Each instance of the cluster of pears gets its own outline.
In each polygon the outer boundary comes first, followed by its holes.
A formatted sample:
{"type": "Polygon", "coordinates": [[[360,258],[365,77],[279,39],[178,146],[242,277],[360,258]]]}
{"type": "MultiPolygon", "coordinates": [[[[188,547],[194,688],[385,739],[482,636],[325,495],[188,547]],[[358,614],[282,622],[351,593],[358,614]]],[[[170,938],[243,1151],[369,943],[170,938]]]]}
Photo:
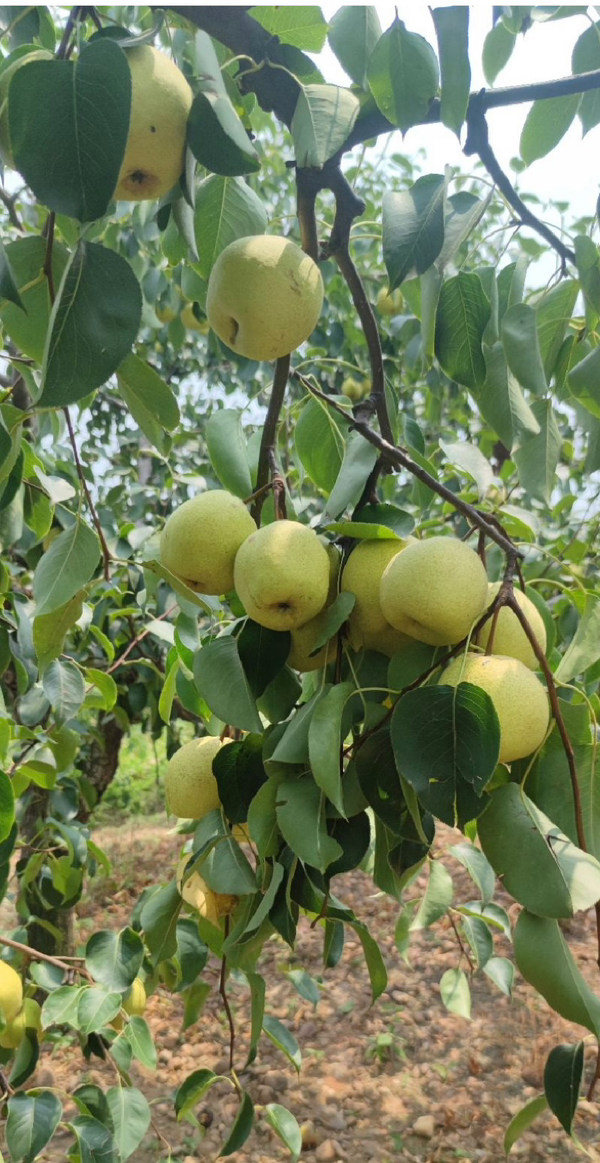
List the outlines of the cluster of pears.
{"type": "Polygon", "coordinates": [[[34,1029],[38,1035],[41,1031],[41,1008],[33,998],[23,998],[22,982],[17,972],[6,962],[0,959],[0,1047],[7,1049],[16,1049],[21,1044],[27,1029],[34,1029]]]}

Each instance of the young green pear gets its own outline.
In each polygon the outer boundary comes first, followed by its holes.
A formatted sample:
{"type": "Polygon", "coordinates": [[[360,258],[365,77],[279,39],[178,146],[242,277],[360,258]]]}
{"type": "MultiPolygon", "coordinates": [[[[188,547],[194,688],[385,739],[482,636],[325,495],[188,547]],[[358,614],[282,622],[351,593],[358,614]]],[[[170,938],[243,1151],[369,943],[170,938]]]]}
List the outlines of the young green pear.
{"type": "MultiPolygon", "coordinates": [[[[527,636],[514,612],[504,605],[499,611],[493,636],[492,653],[516,658],[531,670],[538,669],[539,663],[527,636]]],[[[541,649],[545,652],[547,643],[546,629],[542,616],[530,598],[520,590],[515,589],[514,593],[516,600],[528,620],[541,649]]],[[[484,625],[477,636],[477,644],[486,651],[494,618],[490,618],[484,625]]],[[[491,603],[499,591],[501,582],[489,584],[487,605],[491,603]]]]}
{"type": "Polygon", "coordinates": [[[132,86],[130,124],[125,153],[114,198],[121,200],[138,201],[161,198],[177,184],[184,168],[187,122],[193,99],[193,93],[184,75],[166,54],[147,44],[126,50],[126,55],[131,74],[132,86]]]}
{"type": "Polygon", "coordinates": [[[224,343],[238,354],[254,360],[273,360],[292,352],[310,336],[320,316],[323,299],[323,284],[319,268],[304,251],[289,239],[270,235],[253,235],[233,241],[220,253],[210,273],[206,303],[206,311],[210,325],[224,343]]]}
{"type": "Polygon", "coordinates": [[[170,760],[165,774],[164,787],[169,812],[181,818],[200,820],[211,811],[221,806],[217,782],[212,770],[213,759],[223,745],[218,737],[206,736],[201,738],[196,738],[185,744],[174,753],[170,760]]]}
{"type": "Polygon", "coordinates": [[[323,609],[328,597],[330,570],[328,553],[314,531],[306,526],[290,520],[279,520],[259,529],[244,541],[236,556],[234,570],[235,588],[248,616],[260,625],[273,630],[295,630],[312,619],[323,609]]]}
{"type": "Polygon", "coordinates": [[[382,540],[366,540],[359,542],[350,554],[343,569],[341,581],[341,590],[355,594],[356,601],[348,620],[348,636],[353,649],[380,649],[379,645],[367,644],[367,639],[381,643],[392,628],[383,613],[380,602],[380,584],[384,571],[393,559],[406,549],[413,539],[402,540],[394,538],[382,540]]]}
{"type": "Polygon", "coordinates": [[[380,599],[383,615],[395,628],[416,639],[432,645],[454,645],[467,636],[474,622],[484,610],[488,584],[485,569],[478,555],[463,542],[453,537],[436,536],[422,541],[415,541],[389,563],[381,578],[380,599]]]}
{"type": "Polygon", "coordinates": [[[440,684],[456,687],[461,682],[470,683],[483,689],[490,697],[494,705],[500,725],[501,739],[499,762],[507,763],[528,756],[543,743],[549,725],[550,713],[548,696],[545,688],[535,674],[517,659],[493,654],[488,656],[469,653],[452,661],[441,676],[440,684]]]}
{"type": "Polygon", "coordinates": [[[241,545],[256,529],[256,525],[242,500],[223,490],[210,490],[183,503],[168,518],[161,535],[160,556],[162,563],[174,574],[197,592],[215,595],[226,593],[233,589],[234,582],[233,575],[235,557],[241,545]]]}

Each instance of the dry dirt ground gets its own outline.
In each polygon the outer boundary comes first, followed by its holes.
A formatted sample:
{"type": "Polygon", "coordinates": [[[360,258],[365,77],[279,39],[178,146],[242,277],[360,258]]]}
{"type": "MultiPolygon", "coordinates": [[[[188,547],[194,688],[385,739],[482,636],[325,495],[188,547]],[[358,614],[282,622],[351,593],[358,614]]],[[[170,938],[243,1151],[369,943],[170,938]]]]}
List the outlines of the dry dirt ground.
{"type": "MultiPolygon", "coordinates": [[[[278,939],[267,946],[262,967],[270,983],[266,1010],[290,1027],[302,1047],[303,1063],[299,1077],[267,1038],[254,1065],[240,1076],[259,1109],[258,1125],[242,1149],[230,1158],[241,1163],[279,1163],[290,1156],[259,1113],[271,1101],[288,1105],[304,1128],[304,1163],[452,1163],[502,1163],[504,1129],[515,1111],[541,1091],[543,1066],[549,1049],[559,1042],[572,1042],[586,1033],[560,1020],[521,980],[509,1001],[481,974],[472,982],[473,1014],[471,1022],[449,1014],[441,1003],[438,983],[445,969],[458,965],[457,940],[445,920],[416,939],[408,968],[393,945],[396,903],[375,893],[371,882],[360,872],[342,878],[335,891],[368,925],[382,948],[389,972],[388,988],[375,1006],[370,1006],[368,979],[357,937],[349,933],[341,963],[325,975],[317,1008],[302,999],[284,971],[302,966],[317,978],[322,974],[322,931],[311,931],[306,920],[301,925],[297,957],[278,939]]],[[[208,1127],[203,1139],[191,1125],[174,1121],[173,1091],[193,1069],[208,1067],[218,1072],[227,1068],[225,1017],[215,988],[197,1024],[181,1036],[181,1001],[165,993],[152,996],[146,1014],[156,1038],[159,1062],[157,1072],[134,1068],[133,1076],[152,1104],[154,1122],[172,1151],[149,1133],[131,1163],[196,1163],[215,1159],[236,1113],[236,1104],[226,1083],[213,1087],[199,1111],[208,1127]]],[[[111,874],[96,879],[79,908],[78,937],[83,943],[94,929],[127,924],[134,900],[145,885],[169,878],[179,842],[166,828],[130,824],[100,831],[95,837],[113,861],[111,874]]],[[[53,1048],[45,1045],[33,1084],[72,1087],[89,1080],[111,1086],[115,1075],[96,1059],[87,1065],[76,1045],[65,1040],[53,1048]]],[[[569,1142],[552,1115],[545,1113],[515,1147],[510,1157],[529,1163],[550,1159],[566,1163],[586,1157],[569,1142]]],[[[590,983],[598,986],[592,915],[578,916],[568,932],[570,945],[590,983]]],[[[228,991],[238,1027],[238,1061],[245,1061],[249,1025],[248,992],[242,983],[231,980],[228,991]]],[[[600,1101],[580,1107],[577,1132],[595,1160],[600,1143],[600,1101]]],[[[473,886],[457,863],[449,859],[458,899],[473,899],[473,886]]],[[[63,1163],[71,1141],[66,1135],[40,1157],[46,1163],[63,1163]]],[[[586,1063],[591,1072],[593,1053],[591,1045],[586,1063]]],[[[217,983],[216,965],[208,976],[217,983]]]]}

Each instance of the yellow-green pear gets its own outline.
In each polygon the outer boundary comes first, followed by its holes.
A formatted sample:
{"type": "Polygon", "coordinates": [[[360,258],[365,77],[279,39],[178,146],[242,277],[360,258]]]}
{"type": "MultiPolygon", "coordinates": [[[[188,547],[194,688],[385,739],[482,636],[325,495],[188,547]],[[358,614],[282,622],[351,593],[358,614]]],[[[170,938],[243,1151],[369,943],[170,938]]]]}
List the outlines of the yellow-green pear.
{"type": "Polygon", "coordinates": [[[341,390],[342,394],[350,399],[354,404],[368,396],[371,390],[371,386],[368,380],[359,381],[352,377],[347,377],[342,384],[341,390]]]}
{"type": "Polygon", "coordinates": [[[174,574],[197,592],[216,595],[226,593],[234,587],[233,573],[235,557],[241,545],[256,529],[256,525],[242,500],[223,490],[210,490],[183,503],[168,518],[161,535],[160,556],[162,563],[174,574]]]}
{"type": "Polygon", "coordinates": [[[13,77],[19,69],[35,60],[52,60],[54,55],[47,50],[40,48],[27,53],[25,52],[9,64],[0,75],[0,156],[6,165],[13,167],[14,163],[12,152],[9,123],[9,88],[13,77]]]}
{"type": "Polygon", "coordinates": [[[132,87],[130,122],[125,154],[115,194],[116,199],[138,201],[160,198],[171,190],[179,180],[184,168],[187,122],[193,99],[192,91],[184,75],[166,54],[147,44],[125,51],[131,73],[132,87]]]}
{"type": "Polygon", "coordinates": [[[130,988],[123,998],[122,1007],[129,1016],[140,1016],[144,1013],[147,1001],[147,996],[145,986],[142,980],[136,976],[130,988]]]}
{"type": "MultiPolygon", "coordinates": [[[[382,611],[379,594],[382,575],[391,561],[405,549],[413,539],[402,540],[394,538],[382,540],[366,540],[359,542],[350,554],[342,572],[341,591],[354,593],[356,600],[348,620],[348,633],[350,642],[354,650],[367,648],[366,643],[367,636],[380,642],[391,628],[389,623],[382,611]]],[[[379,649],[372,644],[369,649],[379,649]]]]}
{"type": "Polygon", "coordinates": [[[195,314],[193,309],[193,305],[190,301],[183,309],[180,316],[182,322],[187,329],[196,331],[201,334],[207,335],[209,331],[209,324],[207,319],[198,319],[195,314]]]}
{"type": "Polygon", "coordinates": [[[415,642],[415,640],[402,632],[397,630],[388,624],[385,630],[363,634],[363,649],[368,650],[375,651],[383,654],[390,658],[415,642]]]}
{"type": "Polygon", "coordinates": [[[17,1015],[7,1025],[0,1035],[0,1047],[10,1049],[16,1049],[20,1045],[27,1029],[34,1029],[39,1036],[42,1030],[41,1017],[41,1008],[38,1002],[31,998],[26,998],[23,1003],[23,1007],[17,1015]]]}
{"type": "Polygon", "coordinates": [[[465,656],[452,661],[442,674],[440,683],[456,687],[461,682],[468,682],[483,689],[491,697],[500,723],[501,739],[499,762],[507,763],[528,756],[543,743],[549,725],[550,713],[548,696],[545,688],[535,674],[517,659],[493,654],[488,656],[470,653],[465,656]]]}
{"type": "Polygon", "coordinates": [[[212,768],[213,759],[223,745],[218,737],[205,736],[193,740],[185,744],[174,753],[169,762],[165,775],[164,784],[167,803],[170,813],[179,817],[200,820],[211,811],[220,806],[218,787],[212,768]]]}
{"type": "Polygon", "coordinates": [[[310,336],[320,316],[323,299],[323,285],[320,271],[312,259],[289,239],[270,235],[253,235],[233,241],[219,255],[210,273],[206,304],[206,311],[210,325],[222,341],[236,353],[254,360],[273,360],[292,352],[310,336]]]}
{"type": "Polygon", "coordinates": [[[321,668],[336,657],[337,647],[337,634],[332,638],[312,657],[311,653],[322,634],[326,623],[328,607],[336,600],[338,592],[338,584],[341,556],[335,545],[328,543],[324,546],[328,555],[330,571],[329,588],[325,607],[317,616],[299,628],[291,632],[292,645],[286,664],[300,672],[307,673],[321,668]]]}
{"type": "Polygon", "coordinates": [[[314,531],[302,524],[288,520],[279,520],[259,529],[244,541],[236,556],[234,570],[235,588],[249,617],[264,627],[281,631],[297,629],[313,618],[323,609],[328,597],[330,570],[328,553],[314,531]]]}
{"type": "Polygon", "coordinates": [[[397,289],[390,293],[385,287],[380,289],[377,296],[376,304],[379,314],[388,317],[392,317],[400,314],[404,306],[404,300],[401,291],[397,289]]]}
{"type": "Polygon", "coordinates": [[[189,855],[184,855],[179,862],[176,871],[176,877],[178,890],[183,900],[214,925],[219,926],[221,918],[232,913],[237,905],[239,898],[231,894],[215,893],[206,883],[198,871],[194,871],[184,881],[184,871],[189,859],[189,855]]]}
{"type": "Polygon", "coordinates": [[[484,566],[476,553],[463,542],[451,536],[437,536],[421,541],[415,541],[385,569],[381,580],[380,598],[383,615],[395,628],[418,640],[434,645],[454,645],[467,636],[473,624],[485,608],[488,582],[484,566]]]}
{"type": "MultiPolygon", "coordinates": [[[[539,664],[534,651],[517,617],[513,611],[504,605],[499,611],[493,636],[492,653],[515,658],[532,670],[538,669],[539,664]]],[[[542,650],[546,651],[547,640],[545,624],[541,615],[534,603],[520,590],[515,589],[514,593],[516,600],[526,617],[542,650]]],[[[477,642],[485,651],[488,644],[493,618],[489,618],[477,635],[477,642]]],[[[498,593],[501,582],[489,584],[487,604],[491,603],[498,593]]]]}
{"type": "Polygon", "coordinates": [[[0,959],[0,1020],[7,1025],[13,1021],[21,1010],[23,1005],[23,989],[20,975],[6,962],[0,959]]]}

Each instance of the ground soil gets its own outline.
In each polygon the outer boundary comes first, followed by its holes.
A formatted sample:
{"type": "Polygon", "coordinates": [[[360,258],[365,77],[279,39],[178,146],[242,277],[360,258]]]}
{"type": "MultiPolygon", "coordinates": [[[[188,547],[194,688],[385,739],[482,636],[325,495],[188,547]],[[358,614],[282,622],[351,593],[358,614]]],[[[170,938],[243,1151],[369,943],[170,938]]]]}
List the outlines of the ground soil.
{"type": "MultiPolygon", "coordinates": [[[[305,1163],[452,1163],[502,1163],[504,1130],[513,1115],[542,1089],[543,1065],[551,1046],[587,1035],[560,1019],[519,979],[512,1000],[505,998],[482,973],[472,980],[473,1011],[471,1022],[449,1014],[441,1002],[438,985],[444,970],[460,963],[456,936],[445,920],[415,939],[409,968],[398,954],[393,937],[398,905],[374,891],[372,882],[360,872],[343,877],[334,890],[367,923],[383,950],[389,973],[388,988],[376,1005],[371,1007],[368,978],[358,940],[349,932],[342,961],[324,976],[317,1008],[301,998],[284,971],[302,966],[320,980],[322,973],[322,931],[302,921],[297,957],[278,939],[267,944],[262,967],[269,982],[267,1011],[289,1026],[302,1046],[303,1064],[298,1078],[281,1053],[265,1038],[256,1062],[240,1076],[259,1110],[258,1125],[244,1147],[230,1158],[248,1163],[276,1163],[290,1157],[260,1113],[266,1103],[284,1103],[303,1125],[305,1163]]],[[[201,1134],[187,1123],[176,1124],[172,1102],[174,1090],[192,1070],[207,1067],[219,1072],[227,1068],[228,1035],[220,997],[214,989],[197,1024],[181,1036],[181,1000],[160,991],[150,998],[146,1014],[155,1036],[159,1062],[157,1072],[134,1067],[133,1078],[150,1100],[162,1143],[149,1133],[131,1163],[195,1163],[215,1159],[236,1113],[236,1101],[226,1083],[212,1089],[198,1112],[208,1129],[201,1134]]],[[[144,886],[169,879],[180,841],[164,827],[133,824],[103,829],[94,836],[113,861],[111,874],[96,879],[78,910],[77,929],[81,943],[96,929],[127,924],[133,903],[144,886]]],[[[90,1081],[112,1086],[115,1076],[97,1058],[86,1064],[77,1045],[65,1039],[53,1047],[45,1044],[33,1084],[69,1088],[90,1081]]],[[[550,1159],[567,1163],[584,1157],[566,1137],[554,1117],[545,1112],[514,1148],[511,1157],[529,1163],[550,1159]]],[[[579,915],[567,928],[569,944],[589,982],[598,986],[593,915],[579,915]]],[[[240,1066],[245,1060],[249,1027],[248,991],[241,981],[229,980],[229,994],[238,1029],[236,1055],[240,1066]]],[[[583,1103],[576,1123],[579,1137],[593,1157],[600,1146],[600,1103],[583,1103]]],[[[460,901],[474,898],[472,883],[453,858],[447,858],[460,901]]],[[[40,1157],[46,1163],[64,1163],[71,1139],[65,1134],[40,1157]]],[[[595,1062],[591,1044],[585,1060],[589,1077],[595,1062]]],[[[217,984],[217,965],[209,967],[208,979],[217,984]]],[[[500,942],[497,953],[508,955],[511,947],[500,942]]],[[[513,920],[518,909],[506,898],[513,920]]]]}

